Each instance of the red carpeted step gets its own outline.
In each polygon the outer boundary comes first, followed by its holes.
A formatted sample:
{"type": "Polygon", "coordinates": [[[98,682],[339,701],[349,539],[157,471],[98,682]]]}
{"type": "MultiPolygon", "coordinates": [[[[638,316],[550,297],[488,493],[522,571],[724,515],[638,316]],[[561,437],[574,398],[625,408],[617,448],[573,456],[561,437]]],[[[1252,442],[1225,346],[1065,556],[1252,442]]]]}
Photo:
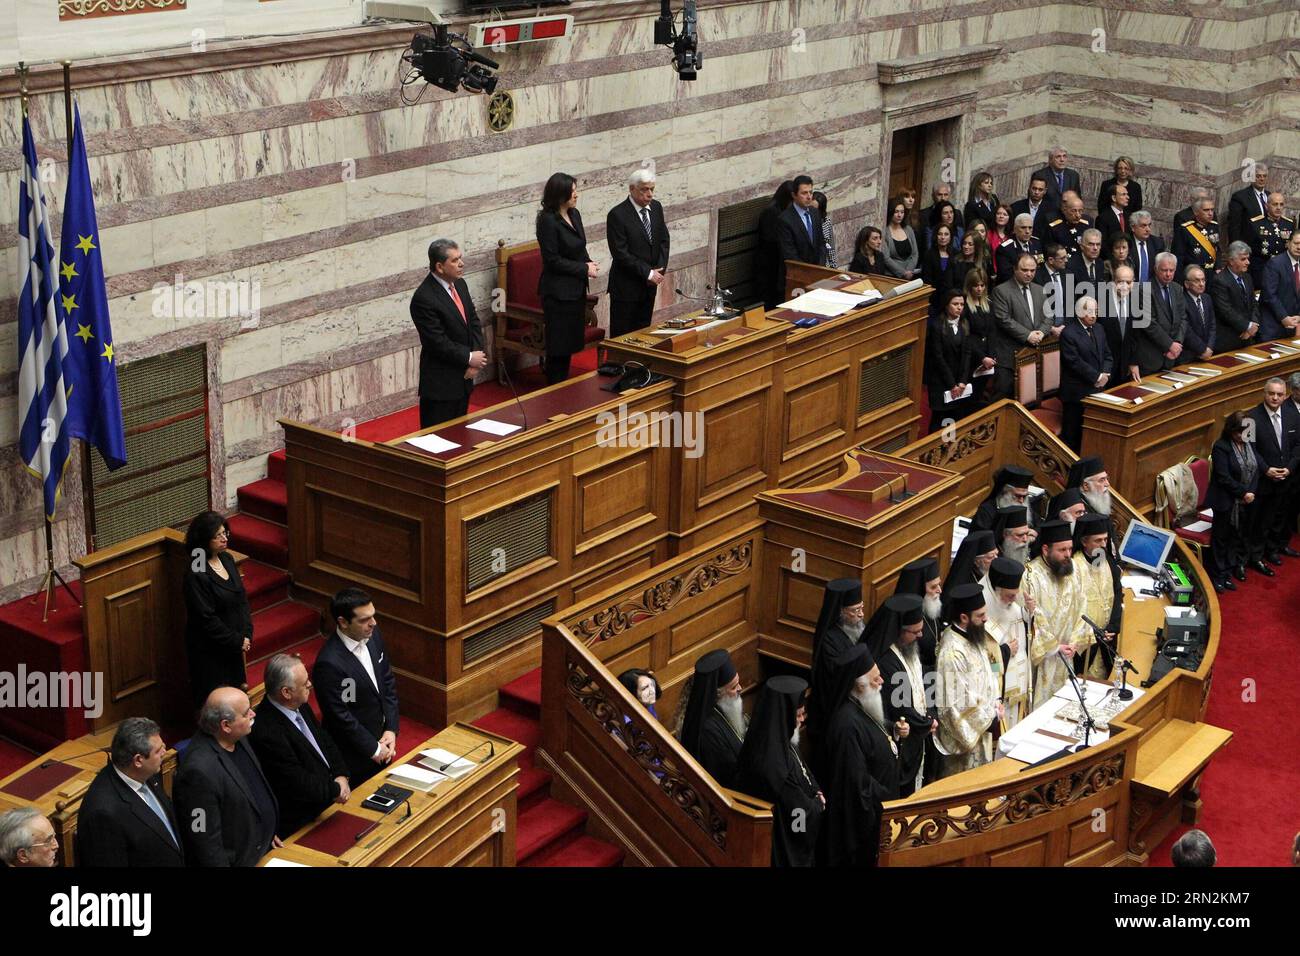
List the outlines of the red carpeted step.
{"type": "Polygon", "coordinates": [[[419,417],[419,409],[417,404],[382,417],[358,424],[356,428],[355,437],[372,442],[383,442],[420,430],[419,417]]]}
{"type": "Polygon", "coordinates": [[[540,666],[499,688],[499,700],[502,707],[534,720],[540,720],[541,696],[541,671],[540,666]]]}
{"type": "Polygon", "coordinates": [[[227,523],[232,538],[229,543],[231,548],[278,568],[288,568],[288,539],[287,528],[250,515],[237,514],[229,517],[227,523]]]}
{"type": "Polygon", "coordinates": [[[532,751],[540,741],[541,729],[539,720],[527,718],[510,710],[501,708],[472,721],[472,725],[508,738],[524,745],[526,750],[520,757],[520,766],[533,766],[532,751]]]}
{"type": "MultiPolygon", "coordinates": [[[[320,650],[324,644],[324,638],[318,634],[311,638],[281,649],[286,653],[292,654],[301,658],[310,673],[311,669],[320,650]]],[[[263,683],[265,668],[270,656],[249,662],[246,668],[246,678],[250,688],[263,683]]],[[[315,699],[313,695],[312,703],[315,708],[315,699]]]]}
{"type": "Polygon", "coordinates": [[[287,572],[252,559],[248,559],[241,564],[240,571],[251,608],[254,613],[286,600],[288,596],[288,585],[290,578],[287,572]]]}
{"type": "Polygon", "coordinates": [[[290,600],[253,614],[252,618],[254,633],[250,659],[259,661],[267,659],[278,652],[319,634],[321,618],[319,609],[290,600]]]}
{"type": "Polygon", "coordinates": [[[552,775],[543,769],[531,766],[527,767],[521,766],[518,780],[517,801],[518,811],[522,812],[544,799],[549,798],[549,787],[552,775]]]}
{"type": "MultiPolygon", "coordinates": [[[[5,738],[0,738],[0,780],[8,776],[37,757],[37,752],[25,748],[5,738]]],[[[547,777],[549,782],[549,773],[547,777]]]]}
{"type": "Polygon", "coordinates": [[[558,867],[609,868],[621,866],[625,855],[622,849],[610,843],[583,834],[569,837],[544,848],[536,853],[526,862],[519,865],[532,868],[558,867]]]}
{"type": "Polygon", "coordinates": [[[241,513],[255,516],[280,524],[287,524],[287,490],[283,481],[271,478],[266,478],[240,487],[237,491],[237,497],[241,513]]]}
{"type": "Polygon", "coordinates": [[[586,811],[548,797],[519,814],[517,824],[516,849],[516,866],[526,865],[530,857],[574,831],[581,830],[587,818],[586,811]]]}
{"type": "Polygon", "coordinates": [[[286,458],[286,454],[284,448],[272,453],[268,456],[267,467],[267,478],[285,482],[286,458]]]}

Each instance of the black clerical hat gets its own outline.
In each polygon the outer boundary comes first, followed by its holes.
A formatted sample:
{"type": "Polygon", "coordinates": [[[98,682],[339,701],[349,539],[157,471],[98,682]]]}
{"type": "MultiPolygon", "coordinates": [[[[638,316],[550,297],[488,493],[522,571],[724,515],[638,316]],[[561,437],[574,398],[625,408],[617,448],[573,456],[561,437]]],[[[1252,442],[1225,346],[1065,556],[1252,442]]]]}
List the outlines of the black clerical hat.
{"type": "Polygon", "coordinates": [[[1019,588],[1024,571],[1024,567],[1019,561],[999,555],[992,563],[988,573],[990,581],[994,587],[1003,588],[1019,588]]]}
{"type": "Polygon", "coordinates": [[[1102,472],[1107,471],[1101,457],[1091,456],[1083,458],[1070,467],[1066,483],[1068,487],[1078,487],[1084,480],[1102,472]]]}
{"type": "Polygon", "coordinates": [[[983,589],[980,585],[973,583],[959,585],[954,588],[951,594],[951,606],[954,616],[961,613],[970,613],[977,609],[984,607],[986,603],[983,589]]]}
{"type": "Polygon", "coordinates": [[[994,525],[994,531],[997,537],[1005,536],[1007,529],[1025,527],[1029,525],[1028,509],[1023,504],[999,508],[995,514],[994,525]]]}
{"type": "Polygon", "coordinates": [[[1076,539],[1091,535],[1108,533],[1110,528],[1110,521],[1108,516],[1094,513],[1088,513],[1076,520],[1074,534],[1076,539]]]}
{"type": "Polygon", "coordinates": [[[885,604],[898,615],[899,623],[903,625],[913,625],[921,621],[923,616],[923,600],[919,595],[907,594],[896,594],[886,599],[885,604]]]}
{"type": "Polygon", "coordinates": [[[995,474],[995,492],[1000,492],[1003,487],[1008,486],[1019,488],[1027,488],[1031,485],[1033,475],[1029,470],[1017,465],[1006,465],[995,474]]]}
{"type": "Polygon", "coordinates": [[[695,666],[695,673],[697,677],[705,675],[712,675],[718,686],[724,686],[733,680],[737,672],[729,653],[724,649],[719,649],[706,654],[699,659],[695,666]]]}
{"type": "Polygon", "coordinates": [[[1036,544],[1040,545],[1057,543],[1071,540],[1072,536],[1069,524],[1062,520],[1054,519],[1043,523],[1039,530],[1039,535],[1036,544]]]}
{"type": "Polygon", "coordinates": [[[1053,518],[1058,517],[1061,511],[1085,503],[1082,494],[1077,487],[1069,487],[1051,499],[1049,507],[1049,513],[1053,518]]]}
{"type": "Polygon", "coordinates": [[[926,586],[928,582],[940,577],[939,563],[934,557],[925,557],[908,563],[902,569],[895,590],[895,594],[916,594],[924,596],[926,586]]]}

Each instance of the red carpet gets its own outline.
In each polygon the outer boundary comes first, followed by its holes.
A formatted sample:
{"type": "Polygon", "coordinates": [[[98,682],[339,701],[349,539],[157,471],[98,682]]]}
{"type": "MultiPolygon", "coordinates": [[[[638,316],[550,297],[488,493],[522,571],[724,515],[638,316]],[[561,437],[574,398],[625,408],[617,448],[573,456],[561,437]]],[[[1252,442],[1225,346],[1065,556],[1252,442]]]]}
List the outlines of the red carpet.
{"type": "MultiPolygon", "coordinates": [[[[1235,591],[1218,595],[1223,624],[1206,722],[1233,731],[1233,740],[1214,759],[1201,781],[1202,814],[1198,827],[1207,833],[1216,848],[1219,866],[1289,866],[1292,841],[1300,826],[1300,698],[1294,692],[1295,621],[1300,619],[1300,559],[1285,559],[1272,580],[1248,571],[1248,580],[1235,591]]],[[[1152,855],[1152,865],[1168,865],[1171,844],[1189,828],[1181,825],[1152,855]]]]}

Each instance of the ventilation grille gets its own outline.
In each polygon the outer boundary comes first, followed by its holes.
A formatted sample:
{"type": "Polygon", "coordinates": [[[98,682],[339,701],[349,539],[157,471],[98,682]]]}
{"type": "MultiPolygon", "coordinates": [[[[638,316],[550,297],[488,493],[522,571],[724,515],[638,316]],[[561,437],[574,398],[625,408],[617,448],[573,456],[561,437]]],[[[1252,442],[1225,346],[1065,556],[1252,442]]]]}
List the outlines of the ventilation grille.
{"type": "Polygon", "coordinates": [[[907,433],[903,433],[873,447],[871,450],[886,454],[892,454],[904,447],[907,443],[907,433]]]}
{"type": "Polygon", "coordinates": [[[466,593],[471,592],[510,572],[550,553],[550,528],[551,494],[549,490],[470,521],[466,531],[467,576],[466,593]]]}
{"type": "Polygon", "coordinates": [[[771,201],[770,197],[761,197],[735,205],[721,208],[718,213],[717,256],[715,271],[715,284],[734,293],[733,303],[742,307],[762,300],[755,270],[755,257],[758,245],[758,226],[761,213],[771,201]]]}
{"type": "Polygon", "coordinates": [[[861,368],[857,414],[861,415],[908,397],[909,374],[911,362],[912,346],[909,345],[863,362],[861,368]]]}
{"type": "Polygon", "coordinates": [[[555,600],[551,599],[538,606],[503,621],[466,639],[463,646],[463,663],[468,665],[496,651],[518,642],[540,630],[541,622],[555,612],[555,600]]]}
{"type": "Polygon", "coordinates": [[[110,473],[97,452],[90,452],[96,548],[102,548],[161,527],[183,525],[209,507],[208,451],[205,352],[202,345],[126,364],[118,368],[118,382],[123,412],[128,464],[110,473]]]}

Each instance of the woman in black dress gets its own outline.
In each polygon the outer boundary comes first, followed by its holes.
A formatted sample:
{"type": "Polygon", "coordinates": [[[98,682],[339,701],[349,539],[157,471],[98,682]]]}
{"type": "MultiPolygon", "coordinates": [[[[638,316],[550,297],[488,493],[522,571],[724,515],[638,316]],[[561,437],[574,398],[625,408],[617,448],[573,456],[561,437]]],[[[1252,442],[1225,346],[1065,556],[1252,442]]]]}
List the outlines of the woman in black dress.
{"type": "Polygon", "coordinates": [[[1267,466],[1255,450],[1255,444],[1245,440],[1246,416],[1240,411],[1234,411],[1226,417],[1221,437],[1214,443],[1211,456],[1212,471],[1206,502],[1213,511],[1211,538],[1212,564],[1210,569],[1215,591],[1237,590],[1230,577],[1244,582],[1247,550],[1245,536],[1250,520],[1259,481],[1267,466]]]}
{"type": "Polygon", "coordinates": [[[947,422],[960,420],[973,410],[972,396],[960,397],[973,382],[970,376],[972,352],[969,341],[970,333],[963,317],[966,302],[962,289],[951,289],[944,293],[940,313],[929,321],[927,330],[928,376],[927,382],[931,412],[929,432],[937,431],[947,422]]]}
{"type": "Polygon", "coordinates": [[[189,665],[192,697],[200,705],[212,690],[223,686],[244,687],[246,683],[244,653],[251,649],[252,626],[249,602],[234,560],[227,551],[228,531],[223,516],[214,512],[204,512],[191,522],[186,535],[187,570],[183,582],[183,593],[187,612],[185,638],[189,665]]]}
{"type": "Polygon", "coordinates": [[[859,231],[855,243],[855,252],[849,267],[850,272],[868,275],[890,275],[883,263],[881,254],[883,241],[881,230],[873,226],[866,226],[859,231]]]}
{"type": "Polygon", "coordinates": [[[930,303],[930,315],[938,314],[943,308],[943,296],[953,285],[950,269],[955,255],[954,241],[950,227],[942,222],[935,230],[933,245],[926,251],[921,260],[921,275],[925,282],[934,288],[930,303]]]}
{"type": "Polygon", "coordinates": [[[1128,202],[1125,208],[1126,217],[1139,210],[1143,210],[1143,194],[1140,184],[1133,177],[1137,168],[1131,157],[1121,156],[1114,161],[1114,175],[1103,182],[1099,188],[1097,210],[1103,210],[1109,203],[1109,190],[1116,185],[1124,185],[1128,192],[1128,202]]]}
{"type": "Polygon", "coordinates": [[[967,340],[970,357],[967,365],[971,370],[971,383],[974,389],[971,400],[972,412],[982,408],[998,398],[993,392],[996,375],[975,373],[990,373],[995,367],[995,331],[989,296],[989,273],[980,267],[968,271],[964,281],[965,307],[961,316],[969,332],[967,340]]]}
{"type": "Polygon", "coordinates": [[[599,267],[588,255],[582,219],[576,207],[578,198],[575,178],[564,173],[555,173],[547,181],[536,223],[536,232],[542,259],[542,270],[539,280],[539,294],[542,299],[546,346],[545,373],[548,385],[567,379],[572,355],[585,347],[586,300],[589,279],[599,275],[599,267]]]}

